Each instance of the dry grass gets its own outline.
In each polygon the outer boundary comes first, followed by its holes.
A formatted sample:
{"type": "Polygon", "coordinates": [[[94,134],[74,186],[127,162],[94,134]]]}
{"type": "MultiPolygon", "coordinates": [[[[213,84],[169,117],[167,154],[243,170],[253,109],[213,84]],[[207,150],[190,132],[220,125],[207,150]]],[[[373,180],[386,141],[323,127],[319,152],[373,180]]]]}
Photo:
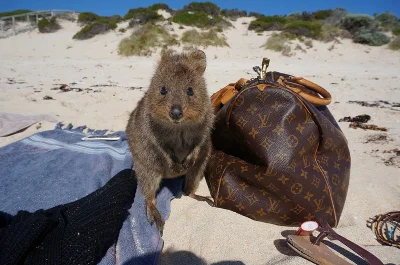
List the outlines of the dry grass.
{"type": "Polygon", "coordinates": [[[260,47],[262,47],[266,49],[272,50],[274,51],[281,52],[288,46],[287,43],[289,40],[287,37],[282,34],[273,33],[267,40],[265,44],[260,47]]]}
{"type": "Polygon", "coordinates": [[[309,40],[305,40],[304,43],[305,45],[308,49],[313,47],[313,43],[312,40],[308,39],[309,40]]]}
{"type": "Polygon", "coordinates": [[[394,40],[389,43],[389,48],[393,50],[400,50],[400,36],[397,36],[394,40]]]}
{"type": "Polygon", "coordinates": [[[211,30],[204,32],[200,32],[194,29],[193,30],[189,30],[184,32],[182,36],[181,40],[184,44],[188,44],[190,45],[207,47],[210,46],[218,46],[222,47],[226,46],[229,47],[225,37],[220,37],[216,31],[217,30],[211,30]]]}
{"type": "Polygon", "coordinates": [[[118,50],[118,54],[124,56],[147,56],[151,55],[155,48],[162,47],[166,45],[170,46],[179,44],[177,40],[176,41],[176,36],[170,34],[164,27],[157,25],[150,24],[146,24],[137,30],[129,37],[122,40],[119,45],[118,50]]]}

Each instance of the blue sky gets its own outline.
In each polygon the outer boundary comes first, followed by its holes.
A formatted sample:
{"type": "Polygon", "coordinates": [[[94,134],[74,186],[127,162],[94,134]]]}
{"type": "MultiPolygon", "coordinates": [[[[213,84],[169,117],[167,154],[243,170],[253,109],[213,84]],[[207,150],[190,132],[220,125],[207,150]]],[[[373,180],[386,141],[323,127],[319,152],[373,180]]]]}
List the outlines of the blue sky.
{"type": "MultiPolygon", "coordinates": [[[[272,1],[264,0],[232,0],[226,1],[218,0],[210,1],[215,3],[223,9],[237,8],[241,10],[253,11],[269,15],[282,15],[305,11],[311,12],[322,9],[341,7],[352,13],[360,13],[373,15],[373,13],[381,13],[386,11],[390,11],[400,17],[400,0],[352,0],[307,0],[303,1],[299,0],[278,0],[272,1]]],[[[155,3],[164,2],[174,9],[179,9],[192,1],[177,0],[163,1],[141,1],[107,0],[18,0],[8,1],[4,0],[0,5],[0,12],[18,9],[30,9],[34,10],[55,9],[65,9],[79,11],[90,11],[104,16],[117,14],[122,15],[126,14],[130,8],[145,7],[155,3]]],[[[197,1],[201,3],[206,1],[197,1]]]]}

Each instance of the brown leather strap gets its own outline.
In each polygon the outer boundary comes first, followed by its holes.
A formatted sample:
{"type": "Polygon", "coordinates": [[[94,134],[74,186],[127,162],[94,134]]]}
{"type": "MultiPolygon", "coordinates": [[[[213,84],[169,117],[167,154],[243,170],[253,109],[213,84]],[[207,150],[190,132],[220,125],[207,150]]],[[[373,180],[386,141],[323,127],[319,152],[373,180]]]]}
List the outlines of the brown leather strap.
{"type": "Polygon", "coordinates": [[[340,235],[335,232],[329,225],[326,221],[321,221],[320,224],[321,225],[319,230],[320,232],[315,241],[314,244],[319,244],[322,240],[324,237],[329,236],[330,238],[338,240],[351,249],[366,260],[370,265],[384,265],[378,258],[366,250],[354,243],[340,235]]]}
{"type": "Polygon", "coordinates": [[[226,86],[215,93],[211,96],[211,102],[213,107],[216,112],[220,109],[221,105],[225,105],[235,94],[237,94],[240,89],[248,80],[244,78],[240,78],[236,83],[231,83],[226,86]]]}
{"type": "Polygon", "coordinates": [[[331,94],[326,90],[320,86],[316,84],[301,77],[295,77],[291,76],[290,81],[297,83],[321,95],[323,97],[322,98],[309,94],[303,90],[299,88],[293,87],[287,85],[288,81],[282,77],[277,80],[278,82],[279,83],[287,87],[300,95],[312,104],[318,106],[325,106],[330,104],[331,102],[331,94]]]}

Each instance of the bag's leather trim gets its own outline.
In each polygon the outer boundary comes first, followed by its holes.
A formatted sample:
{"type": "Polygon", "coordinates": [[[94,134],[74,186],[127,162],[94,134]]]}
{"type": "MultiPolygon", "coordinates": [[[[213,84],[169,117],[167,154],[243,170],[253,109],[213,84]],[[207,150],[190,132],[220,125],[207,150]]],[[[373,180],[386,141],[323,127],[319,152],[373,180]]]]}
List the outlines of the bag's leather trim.
{"type": "MultiPolygon", "coordinates": [[[[336,210],[336,208],[333,201],[333,195],[330,187],[329,182],[318,161],[317,156],[318,150],[320,145],[319,141],[318,143],[315,150],[314,156],[314,160],[315,162],[318,166],[318,168],[324,178],[329,194],[330,199],[334,213],[335,224],[334,226],[335,228],[338,224],[338,220],[336,210]]],[[[318,128],[319,131],[320,129],[319,123],[316,120],[314,116],[309,110],[308,108],[301,99],[296,93],[291,92],[301,103],[314,121],[318,128]]]]}
{"type": "MultiPolygon", "coordinates": [[[[291,90],[280,84],[274,85],[267,83],[269,84],[265,84],[265,88],[275,88],[284,90],[291,94],[295,96],[299,102],[303,105],[305,109],[309,114],[318,128],[320,131],[320,127],[313,114],[309,111],[308,107],[304,104],[303,100],[308,100],[301,96],[297,93],[291,90]]],[[[335,223],[334,227],[338,226],[338,220],[336,211],[335,206],[333,200],[333,195],[326,176],[323,171],[318,161],[317,156],[319,146],[318,142],[314,155],[314,160],[318,167],[325,181],[329,194],[330,201],[334,212],[334,217],[335,223]]],[[[255,85],[249,85],[251,86],[247,87],[239,92],[236,96],[230,103],[228,112],[226,116],[226,121],[225,121],[228,128],[229,128],[229,123],[233,107],[236,101],[241,94],[252,88],[254,88],[258,89],[259,88],[255,85]]]]}
{"type": "Polygon", "coordinates": [[[300,95],[312,104],[318,106],[325,106],[330,104],[331,102],[331,94],[326,90],[320,86],[308,80],[301,77],[298,77],[290,76],[290,80],[294,81],[290,82],[282,76],[276,80],[281,85],[286,87],[299,94],[300,95]],[[296,83],[301,85],[323,96],[322,97],[322,98],[310,94],[298,88],[292,87],[288,84],[290,83],[296,83]]]}
{"type": "Polygon", "coordinates": [[[216,195],[214,201],[215,206],[218,206],[218,198],[221,184],[223,176],[224,176],[225,172],[229,165],[227,165],[222,172],[221,176],[220,174],[221,177],[219,179],[218,187],[216,195]]]}

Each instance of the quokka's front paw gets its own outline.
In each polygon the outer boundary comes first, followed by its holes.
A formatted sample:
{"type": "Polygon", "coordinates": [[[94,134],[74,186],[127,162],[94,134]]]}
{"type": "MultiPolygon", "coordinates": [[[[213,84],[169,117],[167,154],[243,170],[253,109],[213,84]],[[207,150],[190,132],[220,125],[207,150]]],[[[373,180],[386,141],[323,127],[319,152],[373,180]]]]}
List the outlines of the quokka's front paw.
{"type": "Polygon", "coordinates": [[[183,166],[187,169],[191,167],[195,165],[193,164],[195,164],[197,159],[197,155],[195,154],[190,154],[188,157],[187,156],[183,162],[183,166]]]}

